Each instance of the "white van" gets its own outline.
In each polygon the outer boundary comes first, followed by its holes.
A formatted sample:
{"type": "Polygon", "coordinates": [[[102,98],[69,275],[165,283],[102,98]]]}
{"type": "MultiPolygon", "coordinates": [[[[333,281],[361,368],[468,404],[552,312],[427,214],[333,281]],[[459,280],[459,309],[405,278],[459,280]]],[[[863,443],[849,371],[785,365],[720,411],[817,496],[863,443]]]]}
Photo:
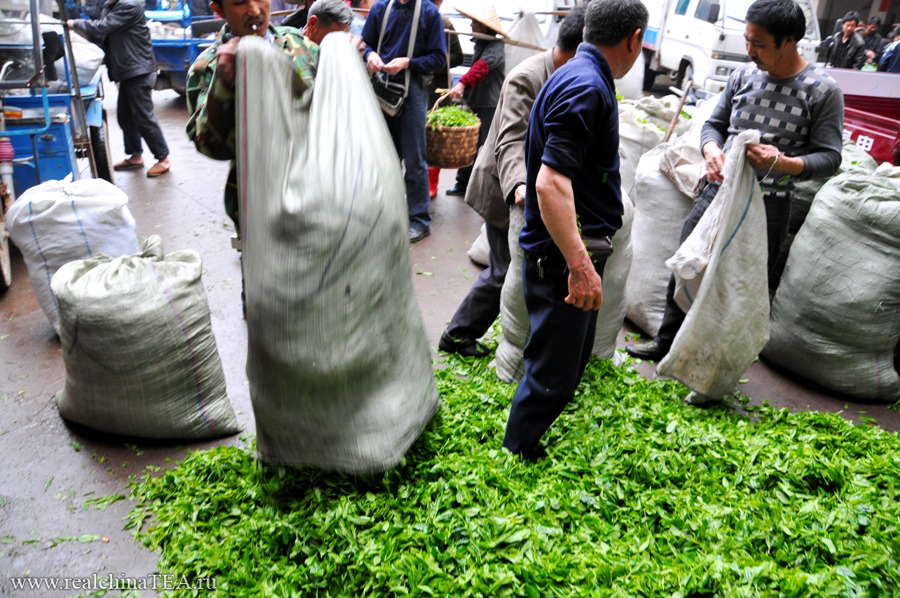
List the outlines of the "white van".
{"type": "MultiPolygon", "coordinates": [[[[650,20],[644,39],[645,74],[644,87],[649,90],[656,75],[663,72],[672,73],[679,88],[690,78],[696,87],[717,93],[723,90],[731,72],[742,63],[748,61],[744,37],[746,12],[753,0],[643,0],[650,13],[650,20]]],[[[820,41],[820,33],[813,0],[796,0],[807,17],[807,28],[805,37],[798,45],[803,57],[812,62],[816,62],[816,50],[820,41]]]]}

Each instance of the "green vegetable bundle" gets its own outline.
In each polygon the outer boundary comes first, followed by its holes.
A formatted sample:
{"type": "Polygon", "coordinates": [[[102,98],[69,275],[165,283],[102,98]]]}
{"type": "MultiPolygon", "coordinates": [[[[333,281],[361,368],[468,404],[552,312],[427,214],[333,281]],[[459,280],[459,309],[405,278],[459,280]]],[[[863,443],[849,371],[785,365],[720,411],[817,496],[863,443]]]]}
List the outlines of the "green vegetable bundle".
{"type": "Polygon", "coordinates": [[[443,127],[465,127],[474,126],[479,123],[478,117],[472,112],[459,106],[445,106],[439,107],[428,112],[427,119],[427,124],[432,128],[436,128],[438,123],[443,127]]]}
{"type": "Polygon", "coordinates": [[[593,361],[573,401],[546,436],[549,457],[533,465],[500,450],[513,387],[500,383],[485,362],[452,358],[436,374],[444,403],[443,411],[399,467],[375,478],[348,478],[313,471],[261,470],[248,449],[229,447],[194,452],[173,469],[132,484],[132,498],[139,503],[129,516],[139,538],[160,553],[159,573],[215,578],[220,596],[386,596],[408,594],[443,596],[898,596],[900,588],[900,436],[877,428],[849,423],[836,414],[790,413],[768,407],[751,408],[751,420],[722,408],[697,409],[681,403],[687,389],[674,382],[648,381],[631,370],[593,361]]]}

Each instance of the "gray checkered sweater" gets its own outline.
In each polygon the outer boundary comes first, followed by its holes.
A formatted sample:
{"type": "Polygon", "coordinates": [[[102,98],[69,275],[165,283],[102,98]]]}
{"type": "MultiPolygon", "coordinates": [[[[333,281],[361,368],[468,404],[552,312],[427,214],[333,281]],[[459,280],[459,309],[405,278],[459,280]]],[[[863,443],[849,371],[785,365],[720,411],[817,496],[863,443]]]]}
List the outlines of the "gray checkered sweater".
{"type": "Polygon", "coordinates": [[[767,177],[765,171],[758,171],[757,175],[764,193],[768,196],[789,199],[794,186],[794,178],[804,179],[830,176],[836,172],[841,162],[842,135],[844,108],[842,92],[833,79],[821,68],[810,64],[793,77],[777,80],[771,78],[754,64],[750,63],[734,70],[711,116],[702,129],[701,147],[710,141],[715,141],[727,151],[735,135],[744,130],[755,129],[761,132],[761,143],[774,145],[786,156],[803,156],[804,172],[796,178],[774,169],[767,177]]]}

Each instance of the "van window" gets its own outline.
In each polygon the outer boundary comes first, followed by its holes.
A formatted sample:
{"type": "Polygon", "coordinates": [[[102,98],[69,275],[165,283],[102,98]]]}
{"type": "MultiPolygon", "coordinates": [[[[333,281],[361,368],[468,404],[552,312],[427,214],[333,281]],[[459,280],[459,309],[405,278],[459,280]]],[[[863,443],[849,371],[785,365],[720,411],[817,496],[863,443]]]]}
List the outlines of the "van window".
{"type": "Polygon", "coordinates": [[[688,5],[691,0],[678,0],[675,10],[675,14],[680,15],[685,15],[687,11],[688,5]]]}
{"type": "Polygon", "coordinates": [[[694,16],[696,18],[705,21],[707,21],[709,13],[709,8],[712,3],[712,0],[700,0],[695,11],[694,16]]]}

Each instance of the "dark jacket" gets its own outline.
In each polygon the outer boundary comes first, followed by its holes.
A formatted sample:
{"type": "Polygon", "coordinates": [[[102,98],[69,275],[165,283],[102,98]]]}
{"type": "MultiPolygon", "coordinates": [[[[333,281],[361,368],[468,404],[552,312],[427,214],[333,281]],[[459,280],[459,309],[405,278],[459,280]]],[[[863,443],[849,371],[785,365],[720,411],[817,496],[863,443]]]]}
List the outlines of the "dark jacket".
{"type": "Polygon", "coordinates": [[[843,42],[843,33],[839,32],[826,41],[831,45],[826,66],[837,67],[835,68],[861,69],[865,62],[866,57],[865,52],[865,42],[861,36],[855,32],[852,34],[846,43],[843,42]]]}
{"type": "Polygon", "coordinates": [[[74,21],[74,30],[103,48],[110,79],[116,82],[156,72],[157,68],[153,53],[151,40],[144,13],[144,0],[116,0],[104,5],[100,18],[96,20],[80,19],[74,21]]]}

